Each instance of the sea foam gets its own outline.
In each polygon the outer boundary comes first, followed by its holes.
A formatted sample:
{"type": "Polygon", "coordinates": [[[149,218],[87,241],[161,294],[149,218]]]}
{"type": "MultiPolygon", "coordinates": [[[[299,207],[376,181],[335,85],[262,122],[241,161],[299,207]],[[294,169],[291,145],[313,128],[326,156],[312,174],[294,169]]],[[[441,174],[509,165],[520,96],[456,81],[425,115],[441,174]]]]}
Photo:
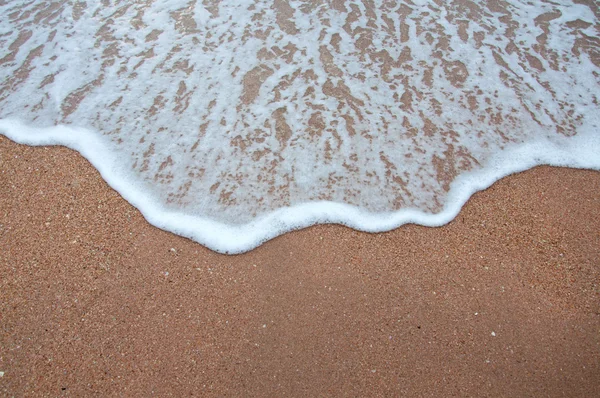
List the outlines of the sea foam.
{"type": "Polygon", "coordinates": [[[292,0],[148,1],[139,2],[115,1],[107,4],[14,1],[0,4],[0,132],[15,141],[31,145],[65,145],[82,153],[100,172],[105,180],[157,227],[191,238],[221,253],[245,252],[280,234],[317,223],[340,223],[363,231],[387,231],[409,222],[435,227],[451,221],[471,195],[507,175],[541,164],[600,169],[600,30],[598,6],[569,3],[501,1],[482,4],[473,2],[292,0]]]}

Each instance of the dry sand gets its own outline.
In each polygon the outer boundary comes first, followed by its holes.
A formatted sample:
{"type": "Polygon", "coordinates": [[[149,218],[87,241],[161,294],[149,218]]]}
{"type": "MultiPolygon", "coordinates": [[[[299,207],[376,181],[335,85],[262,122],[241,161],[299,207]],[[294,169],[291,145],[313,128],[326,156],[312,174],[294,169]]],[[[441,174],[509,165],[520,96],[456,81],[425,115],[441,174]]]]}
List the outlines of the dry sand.
{"type": "Polygon", "coordinates": [[[599,172],[541,167],[505,179],[473,197],[453,223],[441,228],[406,226],[386,234],[367,234],[339,226],[318,226],[280,236],[244,256],[217,255],[198,244],[150,226],[138,212],[105,184],[97,172],[79,154],[64,148],[35,148],[18,145],[0,136],[0,373],[0,396],[150,396],[366,396],[594,396],[600,389],[600,178],[599,172]]]}

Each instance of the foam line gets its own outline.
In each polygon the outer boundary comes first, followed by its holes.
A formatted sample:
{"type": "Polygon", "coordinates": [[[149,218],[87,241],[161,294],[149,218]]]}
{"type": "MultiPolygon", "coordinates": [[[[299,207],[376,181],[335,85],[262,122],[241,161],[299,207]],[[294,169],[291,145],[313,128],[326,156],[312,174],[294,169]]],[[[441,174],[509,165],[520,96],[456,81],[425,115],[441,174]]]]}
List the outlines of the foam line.
{"type": "Polygon", "coordinates": [[[407,209],[386,213],[370,213],[354,206],[326,201],[302,204],[277,210],[244,225],[230,225],[205,218],[167,210],[137,187],[137,182],[124,172],[115,154],[98,138],[98,134],[87,130],[64,126],[45,128],[30,128],[18,120],[4,119],[0,121],[0,133],[17,143],[35,146],[62,145],[77,151],[89,161],[100,173],[103,179],[126,200],[140,211],[149,223],[159,228],[191,239],[219,253],[236,254],[247,252],[284,233],[318,224],[332,223],[344,225],[362,231],[375,233],[389,231],[409,223],[432,227],[442,226],[453,220],[470,197],[478,191],[484,190],[503,177],[541,165],[547,165],[600,170],[600,136],[597,131],[585,133],[554,143],[548,140],[528,143],[514,147],[493,157],[484,169],[462,175],[453,182],[448,197],[448,202],[442,211],[436,214],[429,214],[417,209],[407,209]]]}

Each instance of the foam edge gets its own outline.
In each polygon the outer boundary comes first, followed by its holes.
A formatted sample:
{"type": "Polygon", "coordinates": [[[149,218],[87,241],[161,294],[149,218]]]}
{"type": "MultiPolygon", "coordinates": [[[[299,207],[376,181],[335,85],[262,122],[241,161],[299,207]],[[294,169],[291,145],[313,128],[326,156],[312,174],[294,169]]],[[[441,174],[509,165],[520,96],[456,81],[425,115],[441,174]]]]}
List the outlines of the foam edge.
{"type": "Polygon", "coordinates": [[[166,210],[158,203],[150,199],[120,167],[116,156],[95,132],[85,129],[60,125],[46,128],[33,128],[16,119],[0,119],[0,133],[15,142],[32,146],[61,145],[77,151],[95,167],[109,186],[118,192],[122,197],[139,210],[149,223],[161,229],[193,240],[216,252],[224,254],[239,254],[247,252],[282,234],[317,224],[340,224],[361,231],[374,233],[390,231],[405,224],[414,224],[431,227],[443,226],[455,218],[463,206],[474,193],[485,189],[504,177],[542,165],[600,170],[600,136],[592,129],[586,129],[572,137],[552,141],[545,139],[514,146],[493,156],[483,169],[462,174],[451,185],[446,205],[440,213],[432,214],[416,209],[403,209],[395,212],[381,213],[371,213],[351,205],[326,201],[302,204],[276,210],[247,224],[234,226],[209,219],[166,210]]]}

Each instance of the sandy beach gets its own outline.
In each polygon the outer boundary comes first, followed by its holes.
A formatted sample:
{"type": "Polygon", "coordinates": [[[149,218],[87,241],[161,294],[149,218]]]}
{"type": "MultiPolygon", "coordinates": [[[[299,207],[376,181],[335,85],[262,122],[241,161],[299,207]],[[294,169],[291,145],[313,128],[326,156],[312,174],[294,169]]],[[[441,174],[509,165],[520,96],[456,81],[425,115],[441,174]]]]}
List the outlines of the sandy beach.
{"type": "Polygon", "coordinates": [[[474,196],[452,223],[439,229],[407,225],[389,233],[369,234],[334,225],[317,226],[283,235],[246,254],[235,256],[219,255],[191,241],[156,229],[104,182],[96,170],[77,153],[62,147],[28,147],[0,138],[0,396],[446,396],[592,396],[600,387],[600,172],[541,167],[502,180],[474,196]]]}
{"type": "MultiPolygon", "coordinates": [[[[353,208],[389,215],[412,209],[433,212],[463,203],[451,184],[470,171],[463,192],[534,162],[600,169],[598,135],[599,12],[595,2],[455,2],[227,1],[145,1],[131,2],[0,2],[0,131],[8,137],[31,144],[64,144],[78,149],[102,171],[106,179],[160,226],[190,236],[221,252],[246,250],[263,237],[291,229],[304,219],[344,220],[376,230],[403,223],[400,218],[362,218],[353,208]],[[260,233],[235,242],[234,227],[277,213],[270,222],[251,224],[260,233]],[[193,223],[164,211],[164,207],[216,223],[193,223]]],[[[408,224],[388,233],[368,234],[338,225],[320,225],[284,234],[247,253],[231,257],[150,225],[138,210],[113,190],[83,156],[65,147],[28,147],[0,136],[0,397],[214,396],[233,397],[594,397],[600,390],[600,172],[542,166],[505,178],[471,198],[453,222],[435,229],[408,224]]]]}

